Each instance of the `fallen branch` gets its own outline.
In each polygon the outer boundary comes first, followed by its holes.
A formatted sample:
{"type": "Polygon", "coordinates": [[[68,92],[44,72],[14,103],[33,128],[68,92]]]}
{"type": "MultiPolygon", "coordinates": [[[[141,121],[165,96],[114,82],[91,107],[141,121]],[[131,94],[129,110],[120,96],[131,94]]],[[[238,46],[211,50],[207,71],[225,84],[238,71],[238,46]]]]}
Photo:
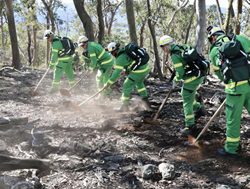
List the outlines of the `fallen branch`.
{"type": "Polygon", "coordinates": [[[47,160],[29,159],[20,159],[13,157],[12,157],[5,155],[1,155],[0,153],[0,171],[9,171],[19,169],[34,169],[45,170],[49,169],[49,161],[47,160]]]}

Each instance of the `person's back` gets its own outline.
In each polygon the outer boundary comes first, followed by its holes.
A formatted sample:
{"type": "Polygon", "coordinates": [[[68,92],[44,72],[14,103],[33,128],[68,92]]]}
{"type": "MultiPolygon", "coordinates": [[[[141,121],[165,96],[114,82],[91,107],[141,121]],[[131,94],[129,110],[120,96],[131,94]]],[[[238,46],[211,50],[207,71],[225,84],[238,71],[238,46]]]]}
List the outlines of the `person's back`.
{"type": "Polygon", "coordinates": [[[250,49],[250,40],[242,35],[236,35],[234,39],[224,34],[226,33],[218,27],[209,26],[207,29],[208,33],[208,39],[211,44],[209,57],[215,74],[225,83],[226,101],[226,139],[225,143],[224,148],[218,149],[218,154],[225,156],[233,156],[237,155],[240,148],[240,131],[241,115],[244,106],[247,109],[249,114],[250,114],[250,74],[248,80],[246,77],[241,78],[242,72],[248,71],[250,73],[250,67],[247,59],[250,49]],[[231,74],[233,73],[240,76],[236,78],[231,74]],[[237,42],[240,42],[238,49],[232,49],[238,46],[237,42]],[[228,71],[232,73],[228,75],[228,71]]]}
{"type": "Polygon", "coordinates": [[[184,57],[184,53],[188,50],[194,49],[187,45],[180,45],[176,44],[174,39],[167,35],[165,35],[160,38],[160,46],[166,55],[170,55],[172,62],[174,68],[176,73],[173,83],[181,81],[183,82],[182,90],[181,93],[183,101],[183,107],[185,119],[185,125],[181,132],[183,136],[191,135],[195,134],[196,130],[195,119],[199,118],[199,117],[204,115],[204,111],[203,106],[200,102],[197,102],[195,98],[198,87],[201,85],[204,79],[203,75],[199,74],[199,69],[192,66],[191,63],[187,61],[184,57]]]}
{"type": "Polygon", "coordinates": [[[59,88],[62,75],[65,73],[69,81],[69,85],[72,86],[75,84],[74,75],[72,66],[72,62],[73,58],[72,55],[66,54],[64,52],[64,47],[60,37],[59,36],[55,36],[53,32],[49,30],[46,30],[44,33],[44,38],[48,40],[52,45],[51,52],[51,58],[50,63],[49,63],[51,68],[54,69],[54,73],[52,85],[50,92],[51,93],[57,92],[59,88]]]}
{"type": "Polygon", "coordinates": [[[137,54],[137,52],[131,51],[127,51],[129,50],[125,48],[132,44],[130,43],[126,46],[122,48],[118,46],[116,46],[116,43],[112,42],[108,45],[108,49],[112,55],[116,57],[116,61],[114,66],[114,70],[106,85],[113,85],[124,71],[127,76],[127,77],[123,85],[122,96],[121,98],[123,103],[120,109],[122,111],[128,111],[129,109],[129,105],[131,97],[132,90],[136,87],[137,90],[142,99],[145,103],[146,109],[150,110],[148,99],[148,95],[147,90],[144,84],[144,81],[147,75],[149,74],[150,70],[148,63],[149,57],[145,50],[141,49],[138,46],[138,50],[141,55],[137,54]],[[133,56],[130,54],[132,52],[133,56]]]}
{"type": "Polygon", "coordinates": [[[105,50],[99,43],[94,42],[90,42],[88,43],[87,52],[92,62],[92,64],[90,66],[99,68],[106,67],[106,64],[113,64],[113,60],[111,55],[106,51],[105,50]]]}

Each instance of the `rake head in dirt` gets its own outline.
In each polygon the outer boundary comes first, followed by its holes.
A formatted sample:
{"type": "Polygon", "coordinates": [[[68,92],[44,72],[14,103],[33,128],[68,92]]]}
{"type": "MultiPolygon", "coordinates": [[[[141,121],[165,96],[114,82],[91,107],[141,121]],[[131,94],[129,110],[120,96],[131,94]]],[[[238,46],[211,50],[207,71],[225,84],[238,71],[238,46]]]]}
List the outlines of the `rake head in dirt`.
{"type": "Polygon", "coordinates": [[[60,94],[63,96],[71,97],[71,95],[70,91],[76,87],[84,77],[83,77],[79,79],[73,86],[68,89],[60,89],[60,94]]]}
{"type": "Polygon", "coordinates": [[[31,90],[30,94],[31,92],[31,96],[35,96],[39,95],[39,92],[38,91],[33,89],[34,90],[31,90]]]}
{"type": "Polygon", "coordinates": [[[71,97],[71,94],[69,89],[65,89],[64,88],[60,89],[60,94],[63,96],[71,97]]]}

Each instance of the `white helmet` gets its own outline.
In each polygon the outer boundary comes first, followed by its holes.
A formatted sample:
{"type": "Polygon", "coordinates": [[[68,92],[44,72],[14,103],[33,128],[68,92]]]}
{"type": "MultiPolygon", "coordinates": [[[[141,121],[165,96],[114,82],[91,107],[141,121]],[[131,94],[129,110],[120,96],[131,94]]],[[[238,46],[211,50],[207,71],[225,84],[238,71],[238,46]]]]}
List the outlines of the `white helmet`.
{"type": "Polygon", "coordinates": [[[160,46],[168,45],[174,43],[175,40],[171,37],[167,35],[165,35],[161,37],[159,41],[160,46]]]}
{"type": "Polygon", "coordinates": [[[54,33],[50,30],[46,30],[44,33],[44,39],[46,39],[52,35],[54,35],[54,33]]]}
{"type": "Polygon", "coordinates": [[[224,34],[224,32],[220,27],[216,27],[210,26],[207,28],[208,34],[208,38],[211,38],[211,36],[217,33],[220,34],[224,34]]]}
{"type": "Polygon", "coordinates": [[[88,38],[85,36],[80,36],[78,39],[78,46],[80,46],[84,43],[88,42],[88,38]]]}
{"type": "Polygon", "coordinates": [[[107,45],[107,49],[110,53],[111,52],[117,49],[118,47],[117,43],[115,42],[111,42],[107,45]]]}

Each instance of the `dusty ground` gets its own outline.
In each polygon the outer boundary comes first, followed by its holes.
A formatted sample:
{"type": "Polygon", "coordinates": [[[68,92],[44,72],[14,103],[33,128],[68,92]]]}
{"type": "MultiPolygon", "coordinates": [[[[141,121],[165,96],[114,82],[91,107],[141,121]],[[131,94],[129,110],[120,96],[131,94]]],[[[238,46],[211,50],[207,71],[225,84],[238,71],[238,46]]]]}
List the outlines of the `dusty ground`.
{"type": "MultiPolygon", "coordinates": [[[[53,95],[48,95],[52,74],[48,75],[38,90],[39,95],[31,97],[31,91],[42,76],[43,71],[23,69],[21,73],[9,70],[0,71],[0,117],[28,117],[29,121],[27,124],[13,125],[0,127],[0,144],[1,154],[7,154],[19,158],[45,159],[50,161],[51,169],[36,177],[36,170],[21,170],[0,172],[0,188],[49,188],[65,189],[98,188],[102,189],[125,188],[145,188],[149,189],[180,188],[250,188],[250,138],[250,118],[245,110],[243,116],[241,133],[242,145],[242,153],[240,158],[223,158],[216,155],[216,149],[222,145],[225,133],[225,116],[223,112],[210,127],[208,131],[201,138],[199,148],[184,146],[185,138],[180,137],[179,130],[183,123],[182,103],[179,93],[172,94],[160,115],[159,122],[151,122],[152,118],[171,85],[151,78],[146,82],[150,93],[153,112],[139,111],[141,112],[120,113],[115,110],[120,104],[118,91],[114,91],[114,98],[103,100],[95,99],[82,107],[81,112],[65,107],[64,101],[80,102],[96,92],[94,80],[91,74],[85,73],[84,80],[80,83],[80,87],[74,91],[74,96],[69,98],[63,97],[59,94],[53,95]],[[164,162],[174,165],[174,175],[172,179],[162,179],[161,175],[157,173],[148,179],[142,179],[143,166],[149,164],[157,166],[164,162]]],[[[197,124],[200,129],[205,125],[224,99],[223,88],[211,77],[208,82],[200,89],[207,111],[207,116],[200,118],[197,124]]]]}

